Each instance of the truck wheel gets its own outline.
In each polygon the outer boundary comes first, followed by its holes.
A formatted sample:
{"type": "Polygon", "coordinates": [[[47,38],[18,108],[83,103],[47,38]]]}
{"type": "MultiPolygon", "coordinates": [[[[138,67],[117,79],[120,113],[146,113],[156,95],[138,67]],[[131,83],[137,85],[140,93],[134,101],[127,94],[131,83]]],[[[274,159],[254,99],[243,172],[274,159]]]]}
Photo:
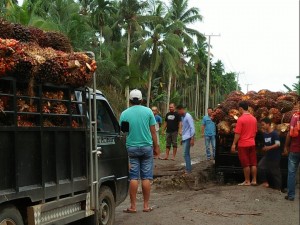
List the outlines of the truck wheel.
{"type": "Polygon", "coordinates": [[[3,225],[24,225],[22,217],[18,209],[15,207],[11,205],[5,205],[1,207],[0,208],[0,224],[3,225]]]}
{"type": "Polygon", "coordinates": [[[222,185],[225,183],[225,174],[223,172],[219,172],[216,174],[216,178],[217,184],[222,185]]]}
{"type": "Polygon", "coordinates": [[[112,225],[114,224],[115,214],[115,201],[114,196],[111,190],[111,189],[106,186],[104,186],[100,188],[99,195],[99,225],[112,225]]]}

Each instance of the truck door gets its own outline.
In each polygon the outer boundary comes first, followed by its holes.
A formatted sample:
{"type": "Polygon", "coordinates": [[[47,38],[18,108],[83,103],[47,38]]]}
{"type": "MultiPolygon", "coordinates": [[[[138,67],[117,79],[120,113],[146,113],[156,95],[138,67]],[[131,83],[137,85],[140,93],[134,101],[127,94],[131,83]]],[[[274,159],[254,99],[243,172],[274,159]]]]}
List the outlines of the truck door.
{"type": "Polygon", "coordinates": [[[97,99],[97,105],[96,109],[97,113],[97,134],[98,132],[97,142],[101,152],[99,158],[99,174],[100,184],[107,181],[114,181],[116,185],[116,198],[117,204],[122,201],[126,198],[128,189],[128,156],[125,143],[125,138],[121,135],[120,131],[120,127],[118,122],[107,101],[103,98],[104,99],[97,99]]]}

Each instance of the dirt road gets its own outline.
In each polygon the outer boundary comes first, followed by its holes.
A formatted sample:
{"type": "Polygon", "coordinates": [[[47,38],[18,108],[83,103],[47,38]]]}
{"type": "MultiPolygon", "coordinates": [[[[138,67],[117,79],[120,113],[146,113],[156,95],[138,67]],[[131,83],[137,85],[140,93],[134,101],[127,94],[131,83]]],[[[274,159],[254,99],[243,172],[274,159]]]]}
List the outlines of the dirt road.
{"type": "MultiPolygon", "coordinates": [[[[175,161],[171,161],[155,160],[155,174],[158,178],[154,180],[151,198],[151,204],[156,209],[149,213],[142,212],[142,194],[138,194],[138,212],[135,214],[126,214],[121,211],[129,206],[129,198],[116,209],[116,220],[115,225],[198,225],[254,225],[299,225],[299,197],[293,202],[288,201],[284,199],[285,194],[278,191],[261,187],[241,187],[234,184],[220,185],[210,180],[211,174],[212,162],[205,161],[203,145],[203,140],[197,142],[196,146],[192,150],[192,160],[195,162],[192,177],[182,177],[181,174],[184,168],[181,149],[179,152],[175,161]]],[[[299,191],[297,191],[297,196],[299,196],[299,191]]]]}

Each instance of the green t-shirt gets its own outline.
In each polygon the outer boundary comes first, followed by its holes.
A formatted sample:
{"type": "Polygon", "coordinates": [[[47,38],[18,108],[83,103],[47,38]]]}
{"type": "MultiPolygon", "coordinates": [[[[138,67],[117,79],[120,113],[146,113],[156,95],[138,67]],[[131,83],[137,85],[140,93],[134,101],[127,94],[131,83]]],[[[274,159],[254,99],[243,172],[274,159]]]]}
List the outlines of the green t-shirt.
{"type": "Polygon", "coordinates": [[[129,122],[129,131],[126,142],[126,146],[129,147],[135,147],[152,146],[153,144],[152,138],[150,130],[150,126],[155,125],[156,121],[151,109],[148,108],[140,105],[136,105],[130,107],[124,111],[122,113],[120,117],[120,123],[123,121],[129,122]]]}

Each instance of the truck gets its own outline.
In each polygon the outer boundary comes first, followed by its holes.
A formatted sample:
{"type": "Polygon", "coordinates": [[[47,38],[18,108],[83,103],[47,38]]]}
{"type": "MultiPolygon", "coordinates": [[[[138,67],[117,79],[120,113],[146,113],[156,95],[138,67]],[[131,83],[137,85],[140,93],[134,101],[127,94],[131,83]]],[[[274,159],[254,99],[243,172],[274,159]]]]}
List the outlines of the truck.
{"type": "Polygon", "coordinates": [[[125,143],[125,136],[108,101],[102,93],[96,89],[96,81],[94,73],[91,88],[87,87],[74,88],[67,85],[54,85],[50,83],[43,83],[29,84],[12,76],[0,76],[0,224],[13,225],[29,225],[66,224],[86,218],[90,218],[94,224],[105,225],[110,225],[114,224],[115,207],[126,199],[129,185],[128,178],[128,156],[125,143]]]}
{"type": "MultiPolygon", "coordinates": [[[[243,170],[240,163],[239,158],[237,153],[231,153],[231,146],[233,142],[234,134],[232,133],[226,135],[217,133],[216,138],[216,143],[215,166],[216,176],[218,182],[223,183],[227,180],[232,179],[230,180],[243,179],[243,170]]],[[[282,154],[280,165],[281,172],[282,178],[282,190],[286,189],[287,181],[287,171],[288,157],[283,155],[282,154]]],[[[265,153],[263,153],[262,148],[265,146],[261,143],[264,143],[262,131],[258,131],[255,140],[256,144],[257,158],[258,163],[265,153]]],[[[284,149],[285,135],[280,135],[280,140],[281,144],[280,147],[282,153],[284,149]]]]}

